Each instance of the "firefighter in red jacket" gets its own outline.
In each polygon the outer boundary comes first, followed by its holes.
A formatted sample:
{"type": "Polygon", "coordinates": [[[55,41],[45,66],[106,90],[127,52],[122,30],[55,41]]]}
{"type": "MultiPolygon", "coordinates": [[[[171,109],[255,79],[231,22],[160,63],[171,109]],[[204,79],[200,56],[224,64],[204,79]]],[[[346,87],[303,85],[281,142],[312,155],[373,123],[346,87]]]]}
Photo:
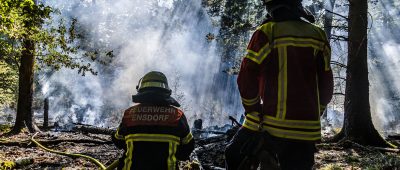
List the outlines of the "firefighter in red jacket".
{"type": "Polygon", "coordinates": [[[171,97],[171,90],[169,89],[167,79],[162,72],[151,71],[142,78],[137,86],[138,94],[132,96],[133,102],[140,103],[129,108],[125,111],[120,125],[117,131],[112,138],[117,147],[125,150],[125,152],[119,160],[119,165],[118,169],[131,170],[131,169],[140,170],[178,170],[177,160],[187,160],[194,147],[194,140],[189,128],[186,117],[182,111],[177,108],[181,105],[175,99],[171,97]]]}
{"type": "Polygon", "coordinates": [[[225,153],[227,169],[238,169],[246,155],[243,146],[258,132],[263,132],[268,136],[265,148],[269,148],[270,154],[276,156],[280,169],[306,170],[311,169],[314,163],[315,143],[321,139],[321,132],[320,117],[333,95],[333,78],[330,66],[330,58],[331,52],[329,43],[323,30],[309,22],[314,22],[314,18],[302,7],[301,0],[265,0],[265,5],[270,16],[254,33],[247,48],[247,54],[243,59],[237,81],[245,112],[245,120],[242,126],[228,146],[225,153]]]}

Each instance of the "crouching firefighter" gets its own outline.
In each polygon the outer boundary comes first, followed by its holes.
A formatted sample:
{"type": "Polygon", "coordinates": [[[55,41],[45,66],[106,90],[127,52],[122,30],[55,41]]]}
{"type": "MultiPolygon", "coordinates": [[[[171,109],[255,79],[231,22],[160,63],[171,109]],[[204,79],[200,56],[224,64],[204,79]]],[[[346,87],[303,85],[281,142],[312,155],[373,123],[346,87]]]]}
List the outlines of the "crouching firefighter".
{"type": "Polygon", "coordinates": [[[331,52],[329,43],[323,30],[312,24],[314,17],[302,7],[301,0],[263,0],[270,17],[254,32],[247,49],[247,53],[242,62],[237,81],[245,112],[245,121],[227,147],[225,153],[227,170],[257,168],[260,162],[262,169],[276,169],[273,160],[276,160],[277,168],[285,170],[311,170],[314,163],[315,143],[321,140],[321,132],[320,117],[333,95],[333,78],[330,63],[331,52]]]}
{"type": "Polygon", "coordinates": [[[119,148],[124,149],[125,153],[119,160],[119,169],[129,170],[133,169],[138,170],[178,170],[177,160],[187,160],[194,147],[194,140],[189,128],[186,117],[182,111],[178,108],[180,105],[175,99],[171,97],[171,90],[168,86],[167,78],[163,73],[155,71],[151,71],[144,76],[139,82],[136,88],[138,93],[132,96],[133,103],[139,103],[131,107],[125,111],[120,125],[116,133],[112,136],[114,144],[119,148]]]}

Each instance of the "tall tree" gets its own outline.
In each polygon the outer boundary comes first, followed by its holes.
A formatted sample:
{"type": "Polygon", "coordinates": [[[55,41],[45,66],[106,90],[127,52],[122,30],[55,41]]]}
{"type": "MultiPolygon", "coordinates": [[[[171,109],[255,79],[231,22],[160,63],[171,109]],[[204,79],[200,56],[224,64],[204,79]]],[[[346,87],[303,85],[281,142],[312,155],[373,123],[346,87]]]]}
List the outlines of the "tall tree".
{"type": "MultiPolygon", "coordinates": [[[[34,65],[35,59],[35,46],[33,38],[29,37],[34,33],[37,24],[41,24],[50,12],[50,10],[45,8],[40,8],[32,1],[3,1],[1,5],[2,26],[1,31],[3,38],[2,40],[12,44],[7,47],[3,46],[2,51],[8,51],[6,52],[1,52],[16,58],[13,64],[17,63],[19,80],[18,92],[17,113],[15,125],[11,133],[19,132],[25,125],[30,131],[34,131],[37,129],[34,125],[32,119],[32,113],[33,115],[32,106],[34,65]],[[18,50],[13,50],[15,47],[19,47],[18,50]]],[[[3,60],[7,61],[6,56],[3,60]]]]}
{"type": "Polygon", "coordinates": [[[96,75],[96,72],[90,67],[90,63],[86,63],[85,57],[95,61],[99,52],[97,51],[91,52],[89,51],[78,60],[71,58],[70,55],[77,54],[79,47],[74,39],[77,38],[75,27],[76,20],[72,20],[72,23],[68,28],[63,20],[60,21],[58,26],[54,27],[51,18],[51,14],[56,14],[54,9],[48,6],[41,4],[35,4],[33,0],[1,0],[0,7],[0,53],[2,56],[1,61],[5,62],[14,68],[18,68],[19,85],[18,90],[18,98],[17,113],[15,125],[9,134],[19,133],[23,127],[27,127],[29,131],[33,131],[37,130],[34,123],[33,118],[32,104],[33,98],[33,90],[34,70],[43,66],[48,66],[56,70],[60,69],[62,66],[73,69],[76,68],[83,74],[88,71],[96,75]]]}
{"type": "MultiPolygon", "coordinates": [[[[32,108],[33,96],[33,86],[34,72],[35,54],[34,56],[35,49],[35,45],[33,41],[29,39],[25,39],[23,42],[23,46],[22,55],[20,60],[19,71],[19,89],[17,107],[17,112],[15,124],[12,132],[19,132],[25,125],[29,130],[29,131],[33,132],[38,130],[33,121],[33,112],[32,108]]],[[[27,26],[30,23],[26,23],[27,26]]]]}
{"type": "Polygon", "coordinates": [[[349,0],[349,10],[348,25],[349,29],[348,36],[349,41],[348,44],[348,54],[346,91],[344,123],[343,128],[336,138],[340,139],[340,138],[353,141],[363,145],[382,146],[389,146],[389,144],[383,139],[375,128],[372,122],[369,99],[368,61],[367,54],[367,46],[368,40],[367,36],[368,24],[368,0],[349,0]]]}
{"type": "Polygon", "coordinates": [[[337,0],[328,0],[327,2],[326,0],[324,5],[326,10],[324,16],[324,29],[326,33],[328,40],[330,40],[332,33],[332,27],[333,17],[333,13],[332,13],[334,8],[335,2],[337,0]]]}

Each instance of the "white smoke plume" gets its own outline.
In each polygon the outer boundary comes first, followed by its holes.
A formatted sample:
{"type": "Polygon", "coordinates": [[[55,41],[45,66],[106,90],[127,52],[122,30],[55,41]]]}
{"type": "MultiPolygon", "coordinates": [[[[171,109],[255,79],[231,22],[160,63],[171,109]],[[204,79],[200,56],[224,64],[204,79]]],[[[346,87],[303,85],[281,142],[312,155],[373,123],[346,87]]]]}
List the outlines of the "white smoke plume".
{"type": "Polygon", "coordinates": [[[370,19],[369,48],[370,46],[369,55],[370,91],[371,113],[372,111],[373,121],[377,128],[386,135],[396,133],[400,133],[400,80],[399,76],[400,70],[400,58],[399,60],[400,44],[399,40],[400,36],[399,28],[400,26],[400,20],[398,19],[399,11],[398,6],[400,5],[398,2],[390,0],[382,0],[370,5],[370,19]]]}
{"type": "MultiPolygon", "coordinates": [[[[48,92],[55,89],[60,84],[68,94],[62,93],[50,95],[50,113],[55,117],[63,117],[69,121],[76,121],[77,116],[64,116],[79,111],[84,116],[83,123],[101,126],[109,126],[107,121],[112,117],[121,116],[123,110],[131,105],[131,95],[136,93],[135,87],[139,80],[146,72],[154,70],[164,72],[169,79],[170,83],[179,76],[179,89],[185,97],[188,110],[186,114],[189,118],[195,116],[201,118],[207,118],[203,110],[205,103],[219,103],[211,98],[212,91],[211,86],[214,76],[218,74],[220,59],[215,49],[216,43],[206,41],[207,33],[217,34],[218,28],[213,26],[207,14],[201,5],[201,1],[195,0],[112,0],[72,0],[68,1],[47,1],[46,4],[58,8],[63,16],[76,18],[79,24],[83,25],[85,29],[90,30],[89,36],[99,43],[103,43],[110,47],[115,49],[115,57],[109,66],[94,65],[95,69],[100,70],[98,76],[88,75],[82,77],[77,74],[75,70],[64,69],[55,73],[44,83],[48,92]],[[66,97],[73,101],[73,105],[61,106],[66,97]],[[112,106],[115,110],[108,113],[104,109],[105,105],[112,106]],[[107,74],[101,74],[104,69],[108,69],[107,74]]],[[[221,119],[210,123],[204,123],[211,125],[221,123],[226,116],[220,115],[221,119]]]]}
{"type": "Polygon", "coordinates": [[[398,57],[400,50],[400,44],[393,42],[388,42],[383,44],[381,49],[384,50],[380,52],[379,61],[370,62],[370,67],[371,73],[370,77],[371,85],[371,105],[372,113],[374,117],[374,122],[377,127],[386,134],[396,133],[400,133],[399,128],[400,130],[400,102],[399,104],[400,96],[400,79],[398,75],[400,72],[400,60],[398,57]]]}

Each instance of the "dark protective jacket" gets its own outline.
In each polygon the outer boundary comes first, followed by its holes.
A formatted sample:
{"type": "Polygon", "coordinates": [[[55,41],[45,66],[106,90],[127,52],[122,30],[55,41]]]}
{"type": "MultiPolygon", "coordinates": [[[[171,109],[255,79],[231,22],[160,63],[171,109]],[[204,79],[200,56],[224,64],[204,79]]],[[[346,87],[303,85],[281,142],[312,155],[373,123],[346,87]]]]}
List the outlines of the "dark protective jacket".
{"type": "Polygon", "coordinates": [[[247,49],[247,54],[243,60],[237,81],[246,115],[244,125],[245,128],[256,131],[261,130],[265,130],[273,136],[281,138],[308,141],[317,141],[321,138],[320,115],[330,101],[333,93],[333,81],[332,72],[330,66],[330,58],[331,52],[329,43],[323,30],[316,26],[307,22],[299,20],[291,20],[278,22],[270,21],[265,23],[258,28],[253,35],[247,49]],[[262,123],[260,123],[260,113],[263,113],[262,123]]]}
{"type": "Polygon", "coordinates": [[[194,147],[194,140],[189,128],[185,115],[180,109],[169,105],[151,104],[138,104],[126,110],[124,113],[122,121],[117,131],[112,138],[117,147],[122,148],[126,151],[120,159],[120,164],[118,169],[131,170],[129,169],[142,170],[173,170],[178,169],[177,160],[187,160],[194,147]]]}

